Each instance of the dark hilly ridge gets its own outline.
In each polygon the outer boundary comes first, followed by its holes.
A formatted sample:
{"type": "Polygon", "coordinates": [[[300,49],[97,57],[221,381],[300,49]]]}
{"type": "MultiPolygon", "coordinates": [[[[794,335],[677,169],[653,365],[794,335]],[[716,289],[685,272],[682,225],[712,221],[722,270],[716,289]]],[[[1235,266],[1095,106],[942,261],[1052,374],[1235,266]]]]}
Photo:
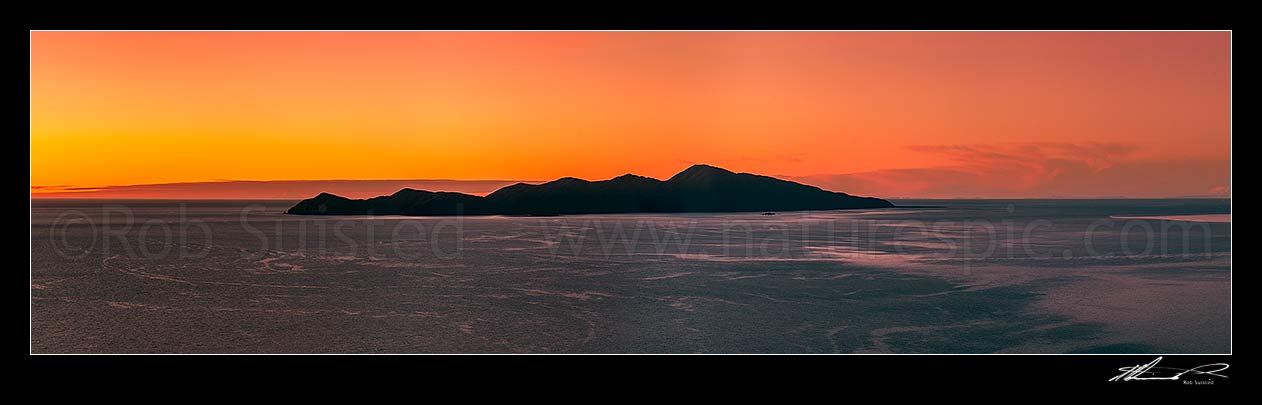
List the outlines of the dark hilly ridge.
{"type": "Polygon", "coordinates": [[[433,192],[409,189],[403,189],[391,195],[359,200],[350,199],[326,193],[304,200],[287,210],[286,214],[305,215],[416,215],[421,216],[462,215],[544,215],[624,213],[739,212],[820,210],[894,207],[888,201],[878,198],[853,196],[802,184],[754,174],[738,173],[707,165],[694,165],[665,181],[629,174],[607,180],[595,182],[569,177],[537,185],[520,183],[502,188],[484,197],[452,192],[433,192]]]}

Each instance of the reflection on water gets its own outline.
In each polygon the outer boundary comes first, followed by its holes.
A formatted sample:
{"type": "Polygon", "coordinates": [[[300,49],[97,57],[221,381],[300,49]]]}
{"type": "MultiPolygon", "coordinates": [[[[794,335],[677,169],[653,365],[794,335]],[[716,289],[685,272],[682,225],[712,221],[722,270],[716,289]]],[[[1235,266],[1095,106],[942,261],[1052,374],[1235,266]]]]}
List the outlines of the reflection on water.
{"type": "Polygon", "coordinates": [[[1177,215],[1155,216],[1114,216],[1113,219],[1146,219],[1159,220],[1176,221],[1199,222],[1231,223],[1231,218],[1230,214],[1202,214],[1200,215],[1177,215]]]}
{"type": "Polygon", "coordinates": [[[1230,352],[1230,222],[1169,221],[1170,216],[1230,215],[1228,200],[997,200],[895,201],[923,208],[899,210],[714,214],[593,215],[558,217],[294,217],[279,214],[290,202],[248,201],[35,201],[32,210],[32,344],[35,352],[209,352],[214,353],[325,352],[551,352],[978,353],[999,352],[1042,353],[1131,351],[1173,353],[1230,352]]]}

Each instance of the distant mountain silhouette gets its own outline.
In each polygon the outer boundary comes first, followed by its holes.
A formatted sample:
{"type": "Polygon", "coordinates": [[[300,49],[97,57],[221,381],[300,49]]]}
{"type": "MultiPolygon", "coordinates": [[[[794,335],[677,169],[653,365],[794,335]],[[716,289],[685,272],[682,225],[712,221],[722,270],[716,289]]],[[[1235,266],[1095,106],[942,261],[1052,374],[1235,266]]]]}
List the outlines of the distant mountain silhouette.
{"type": "Polygon", "coordinates": [[[862,197],[823,190],[816,187],[754,174],[738,173],[707,165],[694,165],[665,181],[629,174],[602,181],[590,181],[568,177],[537,185],[520,183],[504,187],[484,197],[452,192],[431,192],[405,188],[391,195],[361,200],[354,200],[326,193],[304,200],[287,210],[287,214],[306,215],[548,215],[618,213],[741,212],[823,210],[894,207],[891,203],[880,198],[862,197]]]}

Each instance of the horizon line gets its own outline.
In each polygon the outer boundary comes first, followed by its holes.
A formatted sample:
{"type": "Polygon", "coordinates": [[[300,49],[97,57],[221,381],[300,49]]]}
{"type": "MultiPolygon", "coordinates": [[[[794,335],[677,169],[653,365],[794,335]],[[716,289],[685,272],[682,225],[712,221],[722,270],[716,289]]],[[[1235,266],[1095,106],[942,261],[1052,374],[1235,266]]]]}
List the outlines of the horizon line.
{"type": "Polygon", "coordinates": [[[98,190],[134,187],[183,185],[201,185],[235,183],[290,183],[313,182],[393,182],[416,181],[453,182],[522,182],[526,183],[539,182],[546,182],[546,180],[481,179],[477,179],[423,178],[401,178],[367,179],[334,178],[332,179],[297,179],[263,180],[219,179],[200,181],[185,181],[158,183],[141,183],[93,186],[71,185],[30,185],[31,189],[59,189],[48,194],[62,193],[88,192],[98,190]]]}
{"type": "MultiPolygon", "coordinates": [[[[951,197],[922,197],[912,196],[876,197],[887,200],[1160,200],[1183,199],[1232,199],[1232,196],[1191,195],[1187,196],[1149,196],[1139,197],[1117,196],[1040,196],[1018,197],[988,196],[951,197]]],[[[287,201],[297,201],[292,197],[229,197],[215,198],[141,197],[69,197],[83,192],[53,192],[51,193],[31,193],[28,200],[128,200],[181,201],[233,201],[256,200],[287,201]],[[60,197],[50,197],[55,195],[60,197]]],[[[298,198],[298,200],[308,199],[313,197],[298,198]]],[[[422,191],[433,191],[431,190],[418,190],[422,191]]],[[[463,194],[476,195],[471,193],[463,194]]]]}
{"type": "MultiPolygon", "coordinates": [[[[31,185],[30,199],[91,200],[266,200],[287,201],[302,200],[323,192],[355,199],[380,196],[408,188],[427,191],[460,193],[483,196],[503,187],[518,183],[539,184],[555,180],[476,179],[472,180],[448,179],[396,179],[349,179],[251,180],[220,179],[201,181],[94,186],[66,185],[31,185]],[[283,185],[302,186],[295,189],[281,189],[283,185]],[[221,190],[232,186],[244,187],[234,190],[221,190]]],[[[942,196],[890,196],[868,195],[875,197],[894,200],[954,200],[1101,199],[1232,199],[1230,192],[1226,195],[1190,194],[1155,196],[1095,195],[1074,196],[1054,195],[1011,196],[994,195],[942,196]]],[[[849,193],[844,190],[832,190],[805,182],[798,176],[773,175],[768,177],[818,187],[827,191],[849,193]]]]}

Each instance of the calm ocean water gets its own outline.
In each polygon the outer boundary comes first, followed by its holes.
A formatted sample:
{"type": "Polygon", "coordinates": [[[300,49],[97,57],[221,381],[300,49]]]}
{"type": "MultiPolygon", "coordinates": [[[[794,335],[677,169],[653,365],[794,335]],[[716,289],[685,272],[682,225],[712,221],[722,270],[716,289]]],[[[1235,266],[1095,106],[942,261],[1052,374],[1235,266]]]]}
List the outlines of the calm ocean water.
{"type": "Polygon", "coordinates": [[[1230,353],[1231,229],[1229,200],[1172,199],[1168,200],[975,200],[893,201],[910,209],[736,214],[598,215],[552,217],[301,217],[280,214],[293,201],[145,201],[33,200],[31,216],[31,350],[39,353],[913,353],[1230,353]],[[1171,220],[1184,215],[1214,223],[1171,220]]]}

